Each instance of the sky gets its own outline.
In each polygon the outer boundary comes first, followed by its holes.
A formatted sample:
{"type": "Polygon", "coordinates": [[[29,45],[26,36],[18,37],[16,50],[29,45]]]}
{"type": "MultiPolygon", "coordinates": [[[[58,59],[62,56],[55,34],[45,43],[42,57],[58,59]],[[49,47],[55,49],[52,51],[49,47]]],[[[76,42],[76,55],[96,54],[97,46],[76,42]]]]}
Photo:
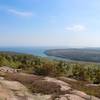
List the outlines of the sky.
{"type": "Polygon", "coordinates": [[[0,46],[56,46],[75,47],[100,47],[100,0],[0,0],[0,46]]]}

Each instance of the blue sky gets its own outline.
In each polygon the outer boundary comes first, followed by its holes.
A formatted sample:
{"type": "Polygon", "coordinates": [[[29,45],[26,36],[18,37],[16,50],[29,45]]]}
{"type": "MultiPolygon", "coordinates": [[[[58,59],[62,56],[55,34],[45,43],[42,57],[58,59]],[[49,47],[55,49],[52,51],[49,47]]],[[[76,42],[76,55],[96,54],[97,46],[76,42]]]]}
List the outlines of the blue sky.
{"type": "Polygon", "coordinates": [[[56,46],[83,47],[100,47],[100,0],[0,0],[0,46],[56,46]]]}

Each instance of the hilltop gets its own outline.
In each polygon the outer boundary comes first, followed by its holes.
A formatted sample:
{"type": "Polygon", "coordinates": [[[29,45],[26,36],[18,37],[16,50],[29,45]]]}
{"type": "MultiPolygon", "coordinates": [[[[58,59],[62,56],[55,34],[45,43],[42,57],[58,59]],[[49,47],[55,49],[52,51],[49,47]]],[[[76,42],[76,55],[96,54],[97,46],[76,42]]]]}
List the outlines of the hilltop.
{"type": "Polygon", "coordinates": [[[76,80],[62,77],[60,77],[60,79],[53,78],[49,77],[39,77],[41,76],[27,74],[21,73],[12,74],[8,73],[3,73],[3,77],[0,77],[0,100],[6,100],[4,99],[11,100],[100,100],[99,98],[89,95],[88,95],[85,93],[81,91],[74,89],[71,84],[67,83],[70,82],[77,82],[76,80]],[[67,82],[64,81],[69,81],[67,82]],[[31,85],[31,89],[30,87],[31,85]],[[31,90],[33,91],[30,91],[31,90]]]}
{"type": "MultiPolygon", "coordinates": [[[[89,100],[91,97],[92,99],[91,100],[99,100],[100,96],[100,64],[88,63],[82,63],[70,62],[54,60],[50,60],[46,58],[39,57],[31,55],[18,53],[1,52],[0,55],[0,75],[1,79],[0,80],[1,90],[3,89],[2,84],[6,84],[5,87],[5,92],[7,88],[8,89],[9,85],[13,83],[13,84],[15,87],[17,83],[23,85],[27,89],[27,92],[24,93],[26,95],[17,97],[20,98],[24,98],[28,96],[27,93],[28,92],[29,95],[31,95],[36,98],[47,98],[41,100],[62,100],[61,98],[67,98],[63,100],[74,100],[76,99],[74,98],[81,100],[89,100]]],[[[13,92],[11,88],[9,91],[15,95],[17,91],[15,89],[13,92]]],[[[18,92],[19,94],[17,95],[24,94],[20,92],[24,91],[22,90],[18,92]]],[[[17,100],[24,100],[22,99],[14,99],[17,100]]],[[[28,100],[33,100],[31,99],[25,99],[28,100]]],[[[4,93],[3,96],[5,93],[4,91],[4,93]]],[[[41,99],[36,99],[39,100],[41,99]]]]}

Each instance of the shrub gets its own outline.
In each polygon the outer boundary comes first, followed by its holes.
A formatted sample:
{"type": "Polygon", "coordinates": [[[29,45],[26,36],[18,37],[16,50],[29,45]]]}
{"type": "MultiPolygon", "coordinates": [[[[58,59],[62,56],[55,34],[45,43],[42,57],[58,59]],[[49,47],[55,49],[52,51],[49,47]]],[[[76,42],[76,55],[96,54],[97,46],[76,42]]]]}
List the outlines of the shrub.
{"type": "Polygon", "coordinates": [[[60,92],[60,86],[53,82],[49,82],[41,80],[39,80],[34,82],[33,82],[31,86],[31,89],[33,93],[37,93],[50,94],[56,94],[54,93],[59,94],[60,92]]]}

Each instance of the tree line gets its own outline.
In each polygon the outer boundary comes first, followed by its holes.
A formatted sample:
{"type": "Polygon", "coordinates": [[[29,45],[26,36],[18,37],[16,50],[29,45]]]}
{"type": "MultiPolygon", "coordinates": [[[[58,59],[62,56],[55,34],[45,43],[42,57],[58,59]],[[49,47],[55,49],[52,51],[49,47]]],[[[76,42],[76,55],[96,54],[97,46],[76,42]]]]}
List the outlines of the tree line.
{"type": "Polygon", "coordinates": [[[100,65],[98,64],[88,63],[90,64],[86,63],[82,64],[84,63],[67,62],[65,61],[49,60],[45,58],[39,57],[38,57],[31,55],[15,53],[3,52],[1,53],[0,54],[0,66],[3,67],[1,66],[6,66],[11,67],[17,69],[22,69],[22,71],[26,71],[25,72],[39,75],[56,77],[61,76],[70,77],[78,80],[87,81],[92,83],[99,84],[100,82],[100,65]]]}

